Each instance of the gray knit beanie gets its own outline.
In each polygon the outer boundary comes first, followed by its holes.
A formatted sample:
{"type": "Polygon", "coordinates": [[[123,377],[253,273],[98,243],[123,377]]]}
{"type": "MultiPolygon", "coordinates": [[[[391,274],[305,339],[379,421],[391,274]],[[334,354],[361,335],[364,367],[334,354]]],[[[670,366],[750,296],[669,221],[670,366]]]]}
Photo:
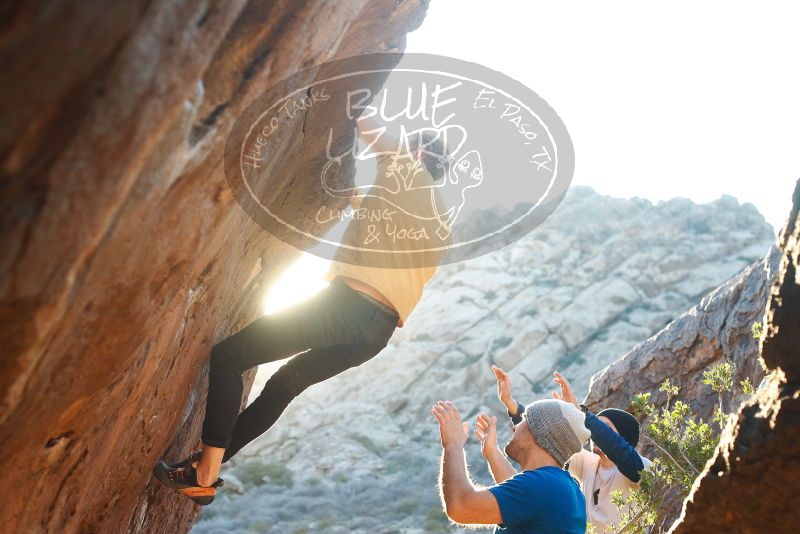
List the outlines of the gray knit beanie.
{"type": "Polygon", "coordinates": [[[590,435],[584,424],[585,417],[584,413],[572,404],[559,400],[549,399],[536,401],[527,406],[525,413],[525,418],[529,429],[538,444],[546,451],[562,466],[569,460],[571,456],[579,452],[585,442],[589,439],[590,435]]]}

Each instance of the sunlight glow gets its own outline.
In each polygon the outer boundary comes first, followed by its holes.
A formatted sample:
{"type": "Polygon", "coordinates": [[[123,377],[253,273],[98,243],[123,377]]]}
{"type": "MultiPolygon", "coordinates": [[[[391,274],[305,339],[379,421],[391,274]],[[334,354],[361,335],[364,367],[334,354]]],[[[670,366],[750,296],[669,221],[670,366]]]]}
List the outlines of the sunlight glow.
{"type": "MultiPolygon", "coordinates": [[[[323,258],[315,246],[313,246],[301,254],[297,260],[293,263],[275,280],[262,301],[262,312],[268,315],[283,310],[309,298],[328,285],[324,277],[330,266],[330,260],[323,258]]],[[[374,182],[377,167],[375,161],[371,160],[356,168],[356,182],[362,184],[370,184],[374,182]]],[[[340,242],[349,223],[349,219],[345,218],[332,226],[324,236],[325,240],[329,242],[340,242]]],[[[360,147],[365,147],[359,139],[360,147]]]]}
{"type": "Polygon", "coordinates": [[[330,261],[312,254],[305,252],[280,275],[266,294],[262,303],[262,310],[264,314],[271,314],[287,308],[309,298],[328,285],[324,277],[329,267],[330,261]]]}

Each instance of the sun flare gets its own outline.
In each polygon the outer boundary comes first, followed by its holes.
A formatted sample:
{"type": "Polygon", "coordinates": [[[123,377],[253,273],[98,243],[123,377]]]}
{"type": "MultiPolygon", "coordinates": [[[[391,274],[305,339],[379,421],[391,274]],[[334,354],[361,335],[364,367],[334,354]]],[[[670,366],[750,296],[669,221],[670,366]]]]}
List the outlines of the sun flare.
{"type": "Polygon", "coordinates": [[[271,314],[285,309],[309,298],[328,285],[324,277],[329,267],[330,261],[304,251],[299,258],[294,262],[280,275],[266,294],[262,302],[262,313],[271,314]]]}

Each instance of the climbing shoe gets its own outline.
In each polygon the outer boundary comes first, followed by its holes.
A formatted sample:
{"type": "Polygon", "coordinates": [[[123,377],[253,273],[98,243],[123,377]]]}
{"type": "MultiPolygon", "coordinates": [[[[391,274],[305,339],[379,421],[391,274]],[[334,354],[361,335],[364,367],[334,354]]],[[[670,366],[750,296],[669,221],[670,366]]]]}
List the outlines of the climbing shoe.
{"type": "Polygon", "coordinates": [[[179,491],[193,500],[197,505],[204,506],[210,504],[214,500],[217,488],[223,486],[223,480],[219,477],[216,482],[208,487],[200,486],[197,480],[197,473],[195,468],[192,464],[200,460],[203,453],[199,451],[182,461],[171,465],[159,460],[153,472],[155,477],[166,486],[179,491]]]}
{"type": "Polygon", "coordinates": [[[169,468],[174,469],[183,468],[191,465],[196,462],[200,462],[203,454],[202,449],[194,452],[189,456],[185,459],[181,461],[174,464],[166,464],[169,468]]]}

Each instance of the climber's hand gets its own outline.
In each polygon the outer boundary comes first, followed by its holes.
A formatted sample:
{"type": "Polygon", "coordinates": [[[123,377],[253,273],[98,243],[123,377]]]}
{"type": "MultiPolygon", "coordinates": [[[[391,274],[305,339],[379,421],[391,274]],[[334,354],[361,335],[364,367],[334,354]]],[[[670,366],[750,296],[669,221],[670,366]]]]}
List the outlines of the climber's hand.
{"type": "Polygon", "coordinates": [[[565,401],[579,407],[578,401],[568,381],[564,376],[557,372],[554,372],[554,380],[560,387],[560,392],[553,392],[552,395],[554,399],[565,401]]]}
{"type": "Polygon", "coordinates": [[[511,416],[516,415],[518,406],[511,394],[511,384],[509,376],[505,371],[498,367],[493,365],[491,370],[494,372],[497,382],[497,393],[500,400],[506,407],[511,416]]]}
{"type": "Polygon", "coordinates": [[[475,437],[480,441],[482,454],[486,457],[491,452],[493,448],[497,446],[497,441],[496,426],[497,418],[493,416],[491,418],[484,414],[479,414],[476,420],[474,432],[475,437]]]}
{"type": "Polygon", "coordinates": [[[440,429],[440,437],[443,448],[454,447],[463,448],[468,436],[469,430],[469,423],[462,422],[460,413],[453,403],[449,401],[440,401],[432,408],[432,413],[439,423],[440,429]]]}

